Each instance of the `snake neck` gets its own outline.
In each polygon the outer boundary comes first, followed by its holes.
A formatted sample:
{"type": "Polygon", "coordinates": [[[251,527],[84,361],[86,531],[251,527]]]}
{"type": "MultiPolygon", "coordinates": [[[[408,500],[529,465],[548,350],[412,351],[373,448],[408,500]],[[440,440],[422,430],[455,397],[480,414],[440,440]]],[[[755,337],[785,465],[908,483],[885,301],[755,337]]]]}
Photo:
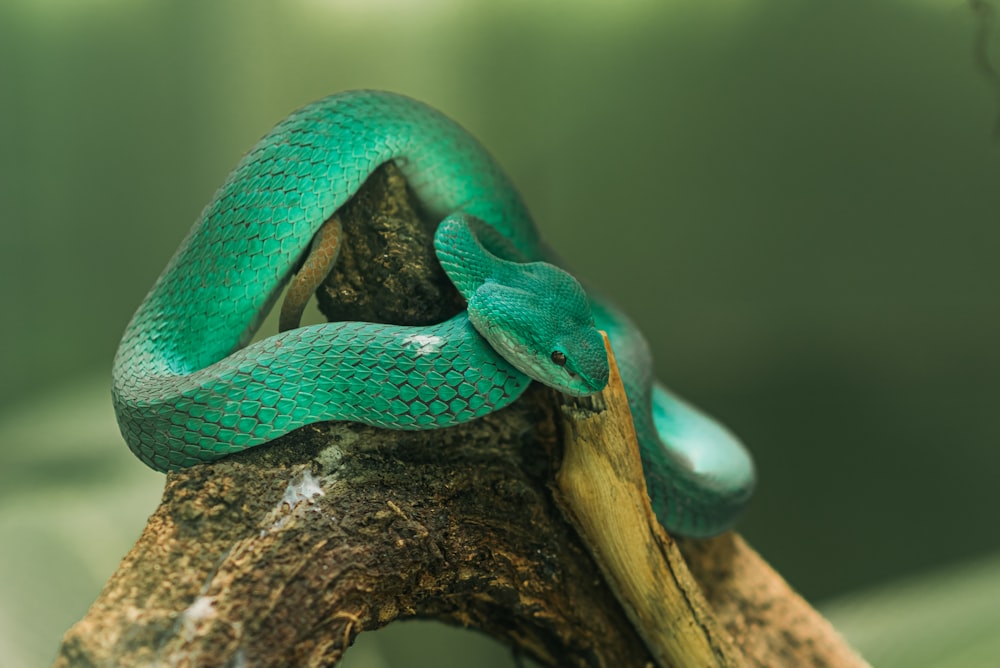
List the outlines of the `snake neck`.
{"type": "Polygon", "coordinates": [[[603,388],[608,379],[608,364],[602,338],[595,328],[586,294],[579,282],[566,272],[544,261],[523,261],[524,255],[494,230],[473,216],[460,213],[451,215],[440,224],[435,236],[435,249],[440,263],[467,302],[469,321],[500,355],[526,375],[555,389],[574,395],[590,394],[603,388]]]}
{"type": "Polygon", "coordinates": [[[477,292],[490,278],[498,273],[502,261],[486,249],[477,235],[477,231],[488,227],[477,218],[465,213],[451,214],[439,224],[434,237],[435,252],[442,267],[456,288],[467,301],[472,300],[477,292]]]}

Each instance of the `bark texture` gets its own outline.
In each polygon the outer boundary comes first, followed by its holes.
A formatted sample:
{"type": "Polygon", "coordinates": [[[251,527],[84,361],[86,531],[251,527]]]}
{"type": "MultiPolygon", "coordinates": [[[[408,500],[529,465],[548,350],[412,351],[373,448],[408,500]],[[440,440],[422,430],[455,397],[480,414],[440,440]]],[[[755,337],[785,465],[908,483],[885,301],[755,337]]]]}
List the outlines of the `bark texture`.
{"type": "MultiPolygon", "coordinates": [[[[658,630],[636,629],[631,603],[619,604],[601,549],[582,538],[559,510],[567,502],[554,481],[579,420],[622,421],[598,405],[565,411],[555,393],[534,386],[511,407],[464,426],[426,432],[398,432],[345,423],[315,424],[237,456],[167,475],[162,502],[86,616],[66,633],[55,666],[332,666],[359,634],[401,618],[424,617],[478,629],[551,666],[743,665],[762,666],[864,666],[817,615],[735,535],[682,543],[694,580],[671,539],[660,531],[652,540],[661,547],[640,559],[664,559],[696,617],[651,620],[658,630]],[[666,634],[691,623],[705,628],[710,658],[696,664],[670,658],[644,643],[650,633],[666,634]]],[[[443,319],[464,307],[429,250],[434,223],[423,218],[397,169],[389,165],[377,171],[341,216],[346,243],[337,267],[320,296],[321,309],[330,317],[419,325],[443,319]]]]}

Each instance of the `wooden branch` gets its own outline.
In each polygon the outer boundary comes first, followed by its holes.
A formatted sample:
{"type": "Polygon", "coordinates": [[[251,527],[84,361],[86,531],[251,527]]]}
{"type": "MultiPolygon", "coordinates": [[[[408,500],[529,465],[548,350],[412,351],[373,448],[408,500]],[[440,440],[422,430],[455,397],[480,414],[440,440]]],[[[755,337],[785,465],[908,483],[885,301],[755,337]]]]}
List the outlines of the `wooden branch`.
{"type": "Polygon", "coordinates": [[[741,656],[706,604],[676,545],[657,522],[646,491],[639,450],[629,406],[610,344],[605,334],[604,341],[611,365],[608,387],[597,397],[563,398],[565,435],[562,465],[557,474],[557,502],[580,533],[621,604],[660,666],[716,666],[730,668],[745,665],[741,656]]]}
{"type": "Polygon", "coordinates": [[[611,367],[609,386],[596,397],[575,398],[559,396],[565,447],[554,490],[556,502],[578,531],[624,609],[659,666],[835,666],[857,668],[867,666],[822,617],[804,602],[768,565],[733,532],[712,540],[686,540],[679,545],[661,528],[651,508],[644,481],[639,450],[628,402],[610,346],[605,336],[611,367]]]}
{"type": "MultiPolygon", "coordinates": [[[[586,414],[567,422],[548,389],[533,387],[511,407],[462,427],[424,432],[398,432],[345,423],[315,424],[237,456],[167,475],[162,503],[84,618],[66,633],[55,666],[137,665],[184,666],[332,666],[359,634],[403,618],[422,617],[478,629],[550,666],[640,666],[688,662],[644,639],[694,626],[690,641],[718,657],[742,651],[749,665],[811,665],[788,658],[808,656],[786,652],[791,645],[814,643],[817,658],[831,645],[843,648],[827,625],[732,535],[713,541],[682,544],[706,601],[690,583],[672,541],[652,525],[654,554],[669,560],[649,572],[674,574],[690,606],[654,605],[638,633],[590,555],[590,549],[563,517],[551,493],[565,439],[586,414]],[[797,616],[799,626],[767,608],[797,616]]],[[[359,319],[404,322],[441,320],[463,307],[427,250],[434,223],[421,218],[401,176],[391,165],[376,172],[342,216],[347,244],[320,306],[359,319]],[[381,288],[402,270],[415,292],[381,288]]],[[[855,666],[846,651],[829,652],[827,665],[855,666]]],[[[645,553],[629,534],[622,555],[645,553]]],[[[622,418],[601,418],[609,429],[623,429],[622,418]]],[[[563,473],[575,466],[570,450],[563,473]]]]}
{"type": "Polygon", "coordinates": [[[610,594],[582,547],[551,502],[544,483],[552,473],[539,460],[555,436],[546,392],[536,391],[515,407],[470,426],[432,432],[394,432],[345,423],[304,429],[278,442],[220,462],[169,474],[163,500],[138,541],[84,619],[67,633],[57,665],[101,665],[224,666],[250,656],[258,666],[330,666],[338,660],[357,634],[401,618],[424,617],[477,628],[521,649],[548,665],[642,665],[648,660],[643,646],[610,594]],[[539,423],[549,428],[534,436],[539,423]]]}

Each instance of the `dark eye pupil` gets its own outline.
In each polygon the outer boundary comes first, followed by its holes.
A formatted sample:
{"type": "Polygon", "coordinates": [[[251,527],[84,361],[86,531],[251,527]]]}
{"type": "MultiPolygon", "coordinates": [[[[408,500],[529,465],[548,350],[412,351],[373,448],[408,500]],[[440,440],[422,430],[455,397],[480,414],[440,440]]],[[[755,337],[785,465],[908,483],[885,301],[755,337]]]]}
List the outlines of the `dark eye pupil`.
{"type": "Polygon", "coordinates": [[[552,361],[557,365],[561,366],[565,366],[567,359],[564,353],[558,350],[552,352],[551,357],[552,361]]]}

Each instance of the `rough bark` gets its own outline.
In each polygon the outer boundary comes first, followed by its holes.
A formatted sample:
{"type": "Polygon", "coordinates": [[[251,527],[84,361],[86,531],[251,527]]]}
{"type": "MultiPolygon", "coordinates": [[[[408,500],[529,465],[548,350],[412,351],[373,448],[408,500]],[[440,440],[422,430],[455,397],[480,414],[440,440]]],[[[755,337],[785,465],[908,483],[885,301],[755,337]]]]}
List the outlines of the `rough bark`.
{"type": "MultiPolygon", "coordinates": [[[[240,455],[167,475],[163,501],[86,616],[66,633],[55,666],[159,665],[164,666],[329,666],[335,664],[360,632],[379,628],[397,619],[423,617],[478,629],[551,666],[618,666],[685,665],[648,648],[643,639],[693,624],[713,627],[706,643],[738,658],[686,665],[863,666],[815,613],[735,535],[682,544],[697,586],[671,538],[653,528],[658,554],[638,554],[641,559],[664,559],[699,616],[652,620],[660,628],[638,632],[608,582],[591,553],[606,567],[599,547],[582,540],[556,504],[565,502],[554,481],[576,421],[596,418],[621,422],[598,406],[568,412],[558,407],[562,399],[544,388],[533,387],[511,407],[465,426],[425,432],[398,432],[345,423],[313,425],[240,455]]],[[[342,216],[347,246],[319,301],[326,314],[340,318],[419,324],[447,318],[463,306],[429,252],[433,223],[421,217],[399,173],[390,165],[375,173],[342,216]]]]}

